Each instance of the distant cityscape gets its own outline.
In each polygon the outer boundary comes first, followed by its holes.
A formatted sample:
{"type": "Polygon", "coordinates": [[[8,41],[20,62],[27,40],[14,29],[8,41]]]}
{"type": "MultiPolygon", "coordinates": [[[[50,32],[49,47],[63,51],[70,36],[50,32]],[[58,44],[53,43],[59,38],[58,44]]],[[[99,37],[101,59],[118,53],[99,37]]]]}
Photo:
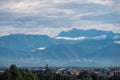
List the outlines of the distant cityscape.
{"type": "Polygon", "coordinates": [[[16,67],[16,65],[11,65],[10,68],[1,67],[0,70],[0,80],[11,80],[11,79],[8,78],[12,78],[8,75],[12,74],[11,75],[13,79],[12,80],[20,80],[18,79],[27,80],[120,80],[120,67],[100,67],[102,68],[98,67],[70,67],[72,66],[64,67],[52,67],[47,64],[45,67],[31,67],[27,68],[23,67],[16,67]],[[23,78],[18,78],[20,77],[16,76],[18,73],[18,71],[20,76],[20,73],[23,78]],[[24,75],[29,75],[26,79],[22,76],[26,76],[24,75]],[[15,79],[14,78],[15,76],[15,79]],[[30,79],[27,79],[28,78],[30,79]]]}

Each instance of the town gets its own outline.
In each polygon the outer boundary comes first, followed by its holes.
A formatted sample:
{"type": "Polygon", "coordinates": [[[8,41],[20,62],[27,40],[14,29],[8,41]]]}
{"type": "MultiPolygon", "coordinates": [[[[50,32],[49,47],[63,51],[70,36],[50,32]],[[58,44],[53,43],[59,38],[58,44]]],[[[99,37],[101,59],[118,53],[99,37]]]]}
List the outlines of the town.
{"type": "Polygon", "coordinates": [[[0,68],[0,80],[120,80],[120,67],[100,67],[102,68],[98,67],[70,67],[72,66],[64,67],[52,67],[47,65],[44,67],[35,67],[23,68],[19,68],[15,66],[17,65],[11,65],[10,68],[0,68]],[[21,76],[21,77],[18,76],[22,75],[21,76]]]}

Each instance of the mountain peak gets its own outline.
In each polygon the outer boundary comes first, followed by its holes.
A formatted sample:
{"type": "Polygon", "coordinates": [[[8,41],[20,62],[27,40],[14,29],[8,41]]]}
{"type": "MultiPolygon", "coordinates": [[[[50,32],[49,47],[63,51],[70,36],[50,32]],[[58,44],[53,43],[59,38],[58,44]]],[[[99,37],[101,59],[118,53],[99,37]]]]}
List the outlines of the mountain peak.
{"type": "Polygon", "coordinates": [[[70,31],[79,31],[81,29],[74,28],[70,31]]]}
{"type": "Polygon", "coordinates": [[[88,37],[93,37],[97,36],[106,35],[113,37],[114,33],[110,31],[105,31],[93,29],[84,30],[80,29],[72,28],[74,29],[64,32],[66,31],[61,32],[58,36],[63,37],[79,37],[83,36],[88,37]]]}

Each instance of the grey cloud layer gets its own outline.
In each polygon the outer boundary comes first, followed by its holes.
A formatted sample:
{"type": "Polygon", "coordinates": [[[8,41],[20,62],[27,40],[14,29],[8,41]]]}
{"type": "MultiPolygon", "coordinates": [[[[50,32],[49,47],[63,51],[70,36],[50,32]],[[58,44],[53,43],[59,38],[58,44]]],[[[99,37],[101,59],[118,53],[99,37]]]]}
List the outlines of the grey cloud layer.
{"type": "Polygon", "coordinates": [[[120,21],[119,16],[120,18],[119,11],[120,11],[118,7],[119,7],[119,0],[66,0],[68,1],[64,0],[1,0],[0,3],[0,35],[19,32],[20,33],[24,33],[39,34],[43,33],[48,34],[53,36],[55,34],[61,31],[62,30],[67,30],[74,27],[82,29],[87,29],[94,28],[104,30],[111,30],[115,32],[119,32],[120,28],[120,21]],[[52,31],[53,29],[56,30],[56,33],[53,33],[52,31]],[[48,28],[50,29],[51,27],[51,31],[47,30],[48,28]],[[32,31],[33,28],[36,31],[32,31]]]}

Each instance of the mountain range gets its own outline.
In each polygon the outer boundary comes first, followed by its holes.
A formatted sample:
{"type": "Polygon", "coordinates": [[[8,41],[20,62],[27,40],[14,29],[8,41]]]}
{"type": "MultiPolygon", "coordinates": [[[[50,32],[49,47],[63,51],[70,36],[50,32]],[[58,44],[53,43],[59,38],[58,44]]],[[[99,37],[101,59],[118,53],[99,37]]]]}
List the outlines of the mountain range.
{"type": "Polygon", "coordinates": [[[5,36],[1,36],[0,39],[0,60],[1,66],[7,66],[14,63],[15,64],[16,64],[19,66],[39,66],[43,65],[48,64],[52,66],[87,66],[85,67],[92,66],[115,66],[120,65],[119,59],[120,53],[120,34],[118,33],[114,33],[111,31],[104,31],[93,29],[85,30],[73,28],[74,29],[65,32],[65,31],[60,32],[56,37],[50,37],[46,35],[33,35],[17,34],[13,34],[5,36]]]}

